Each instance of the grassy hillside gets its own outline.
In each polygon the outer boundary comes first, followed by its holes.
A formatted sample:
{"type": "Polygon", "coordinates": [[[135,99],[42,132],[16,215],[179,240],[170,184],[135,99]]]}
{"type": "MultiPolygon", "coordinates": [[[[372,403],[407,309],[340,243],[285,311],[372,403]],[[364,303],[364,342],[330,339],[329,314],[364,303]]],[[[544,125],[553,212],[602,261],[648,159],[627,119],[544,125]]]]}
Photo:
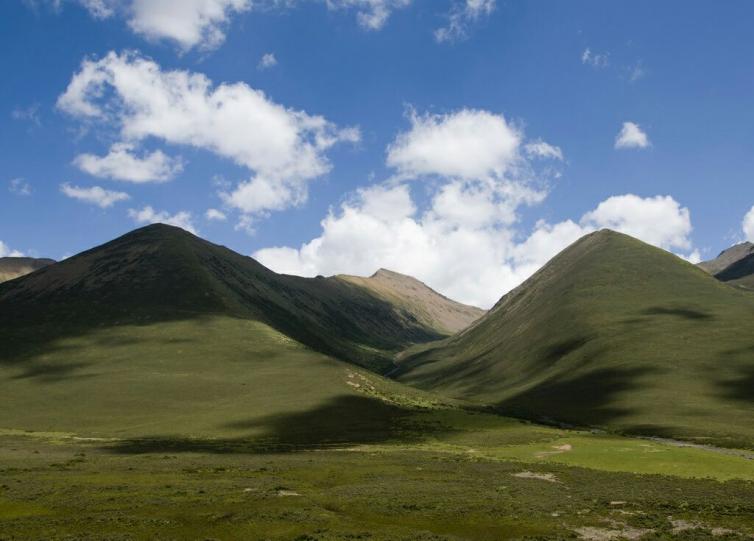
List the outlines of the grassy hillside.
{"type": "Polygon", "coordinates": [[[340,275],[333,278],[363,287],[401,309],[406,313],[429,328],[436,329],[448,335],[461,331],[483,316],[485,311],[479,308],[456,302],[436,292],[415,278],[381,268],[374,275],[367,277],[340,275]]]}
{"type": "Polygon", "coordinates": [[[0,257],[0,283],[23,276],[51,264],[55,263],[53,259],[18,257],[0,257]]]}
{"type": "Polygon", "coordinates": [[[250,258],[203,240],[175,227],[163,225],[153,225],[135,231],[108,243],[14,281],[0,285],[0,340],[9,347],[0,354],[0,364],[18,363],[26,354],[30,343],[42,347],[58,339],[87,333],[93,329],[126,324],[149,325],[155,322],[177,321],[218,314],[261,322],[314,349],[379,371],[389,365],[393,354],[411,344],[440,338],[444,335],[440,330],[428,327],[389,302],[365,289],[340,280],[319,278],[311,279],[276,274],[250,258]]]}
{"type": "Polygon", "coordinates": [[[723,445],[754,447],[754,294],[726,285],[677,257],[622,234],[604,230],[585,237],[561,253],[525,283],[501,299],[485,317],[461,334],[429,347],[419,348],[394,373],[400,381],[457,397],[488,403],[507,413],[533,418],[606,428],[617,431],[682,438],[708,438],[723,445]]]}

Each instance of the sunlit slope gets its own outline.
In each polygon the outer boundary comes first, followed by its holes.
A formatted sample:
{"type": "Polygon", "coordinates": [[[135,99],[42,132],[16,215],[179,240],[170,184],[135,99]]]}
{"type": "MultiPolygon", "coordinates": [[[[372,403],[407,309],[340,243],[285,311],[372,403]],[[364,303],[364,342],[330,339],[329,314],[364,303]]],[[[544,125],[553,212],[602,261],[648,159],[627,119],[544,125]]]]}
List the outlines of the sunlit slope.
{"type": "Polygon", "coordinates": [[[0,363],[0,387],[4,401],[0,413],[0,429],[9,429],[71,433],[89,437],[158,437],[241,438],[252,443],[321,444],[378,440],[405,411],[390,401],[405,405],[421,399],[420,392],[383,379],[364,370],[311,350],[260,322],[224,316],[205,316],[186,320],[156,322],[149,325],[124,325],[108,327],[30,347],[18,362],[0,363]]]}
{"type": "Polygon", "coordinates": [[[254,260],[203,240],[178,228],[164,225],[153,225],[132,232],[108,243],[14,281],[0,285],[0,338],[6,347],[0,354],[0,364],[14,363],[26,355],[29,346],[75,336],[99,328],[128,324],[149,325],[156,322],[177,321],[218,314],[260,322],[318,351],[379,370],[389,364],[392,354],[412,344],[439,338],[442,333],[402,314],[394,305],[364,289],[343,281],[318,278],[310,279],[276,274],[254,260]]]}
{"type": "Polygon", "coordinates": [[[686,438],[710,438],[720,444],[754,446],[754,295],[723,283],[673,255],[621,234],[604,230],[585,237],[561,253],[517,289],[505,296],[483,319],[463,333],[408,357],[394,375],[400,380],[423,388],[440,390],[449,395],[493,404],[505,412],[532,418],[603,427],[620,431],[686,438]]]}
{"type": "Polygon", "coordinates": [[[454,301],[436,292],[420,281],[415,278],[385,269],[381,269],[369,277],[338,275],[332,279],[345,281],[365,288],[371,292],[402,310],[406,316],[414,319],[429,328],[436,329],[444,334],[451,335],[464,329],[484,315],[485,311],[479,308],[454,301]]]}
{"type": "Polygon", "coordinates": [[[53,259],[39,258],[17,257],[0,257],[0,282],[4,282],[10,280],[20,277],[51,264],[55,263],[53,259]]]}

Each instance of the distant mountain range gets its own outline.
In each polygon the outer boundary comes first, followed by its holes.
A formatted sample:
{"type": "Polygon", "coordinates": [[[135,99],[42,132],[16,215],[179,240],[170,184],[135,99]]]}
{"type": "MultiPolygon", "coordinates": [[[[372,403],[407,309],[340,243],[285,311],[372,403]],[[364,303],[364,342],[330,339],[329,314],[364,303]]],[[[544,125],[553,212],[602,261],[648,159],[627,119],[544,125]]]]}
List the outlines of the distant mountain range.
{"type": "Polygon", "coordinates": [[[0,380],[6,405],[0,411],[0,427],[112,434],[227,434],[241,426],[251,429],[260,415],[277,417],[308,408],[330,418],[365,424],[383,422],[384,396],[411,396],[422,403],[451,398],[524,418],[638,434],[709,441],[722,445],[754,448],[754,294],[744,288],[751,246],[739,245],[699,268],[669,253],[608,229],[586,236],[566,249],[487,312],[449,300],[413,278],[382,269],[369,278],[346,276],[306,278],[276,274],[254,260],[170,226],[154,224],[0,286],[0,380]]]}
{"type": "Polygon", "coordinates": [[[0,260],[0,283],[22,276],[49,265],[55,263],[55,260],[42,258],[14,257],[2,257],[0,260]]]}

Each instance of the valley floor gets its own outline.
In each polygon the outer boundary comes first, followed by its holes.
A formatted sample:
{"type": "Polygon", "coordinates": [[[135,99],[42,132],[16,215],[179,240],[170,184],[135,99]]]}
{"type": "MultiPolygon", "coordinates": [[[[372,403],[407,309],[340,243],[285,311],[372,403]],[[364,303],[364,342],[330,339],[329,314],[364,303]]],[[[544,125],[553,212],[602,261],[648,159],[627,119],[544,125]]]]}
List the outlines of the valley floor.
{"type": "Polygon", "coordinates": [[[373,442],[318,444],[311,440],[266,446],[236,439],[89,439],[61,433],[0,431],[0,539],[219,539],[226,540],[433,539],[579,539],[592,540],[641,539],[754,539],[754,462],[749,455],[672,445],[662,442],[554,429],[463,409],[422,409],[395,421],[389,436],[373,442]]]}

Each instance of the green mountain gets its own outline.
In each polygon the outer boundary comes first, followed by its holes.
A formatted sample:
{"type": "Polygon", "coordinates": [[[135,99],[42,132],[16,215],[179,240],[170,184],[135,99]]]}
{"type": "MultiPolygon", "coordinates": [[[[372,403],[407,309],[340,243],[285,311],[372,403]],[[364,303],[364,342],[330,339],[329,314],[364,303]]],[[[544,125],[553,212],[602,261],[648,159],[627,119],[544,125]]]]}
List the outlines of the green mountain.
{"type": "Polygon", "coordinates": [[[586,236],[562,252],[526,282],[503,297],[489,313],[464,332],[436,344],[415,347],[393,373],[397,380],[452,396],[490,404],[502,412],[528,418],[604,428],[622,432],[682,438],[708,438],[725,445],[754,447],[754,294],[726,285],[694,266],[669,253],[622,234],[605,230],[586,236]]]}
{"type": "Polygon", "coordinates": [[[466,328],[485,314],[484,310],[454,301],[436,292],[420,281],[412,277],[385,269],[381,269],[369,277],[363,277],[343,275],[336,276],[336,278],[362,287],[370,291],[379,297],[400,308],[405,312],[427,327],[435,329],[447,335],[453,334],[466,328]]]}
{"type": "Polygon", "coordinates": [[[68,335],[94,327],[180,320],[207,315],[224,315],[261,322],[315,350],[376,369],[388,365],[393,354],[411,344],[440,338],[450,333],[419,321],[409,312],[362,287],[336,278],[304,278],[276,274],[254,260],[203,240],[177,228],[165,225],[153,225],[135,231],[19,280],[0,286],[0,306],[9,308],[0,312],[0,324],[5,332],[24,333],[32,329],[37,341],[68,335]]]}
{"type": "Polygon", "coordinates": [[[0,386],[3,390],[0,428],[111,435],[115,434],[252,435],[287,441],[315,433],[318,441],[338,440],[339,435],[362,431],[365,438],[376,437],[401,409],[389,405],[390,401],[410,401],[423,394],[358,368],[357,364],[378,371],[392,365],[392,355],[410,345],[437,339],[447,334],[418,321],[401,306],[396,306],[358,285],[336,278],[303,278],[276,274],[254,260],[170,226],[154,224],[0,286],[0,386]]]}
{"type": "Polygon", "coordinates": [[[20,257],[0,257],[0,283],[22,276],[49,265],[55,263],[53,259],[20,257]]]}

